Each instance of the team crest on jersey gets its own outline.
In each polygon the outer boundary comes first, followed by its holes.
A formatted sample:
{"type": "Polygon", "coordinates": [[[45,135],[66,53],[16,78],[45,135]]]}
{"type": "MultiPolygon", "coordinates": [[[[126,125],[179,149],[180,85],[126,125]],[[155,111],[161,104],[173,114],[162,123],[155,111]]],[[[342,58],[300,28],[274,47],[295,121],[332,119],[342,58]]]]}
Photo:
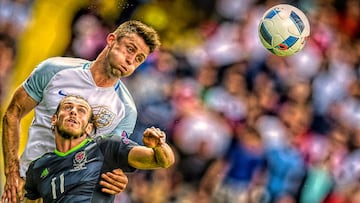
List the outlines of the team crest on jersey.
{"type": "Polygon", "coordinates": [[[87,161],[87,157],[85,151],[81,151],[77,153],[76,153],[73,159],[73,169],[70,170],[72,171],[76,171],[86,169],[86,166],[85,165],[87,161]]]}
{"type": "Polygon", "coordinates": [[[96,116],[97,120],[97,127],[100,128],[108,127],[111,124],[115,117],[115,114],[113,112],[102,106],[100,107],[93,107],[93,111],[95,116],[96,116]]]}

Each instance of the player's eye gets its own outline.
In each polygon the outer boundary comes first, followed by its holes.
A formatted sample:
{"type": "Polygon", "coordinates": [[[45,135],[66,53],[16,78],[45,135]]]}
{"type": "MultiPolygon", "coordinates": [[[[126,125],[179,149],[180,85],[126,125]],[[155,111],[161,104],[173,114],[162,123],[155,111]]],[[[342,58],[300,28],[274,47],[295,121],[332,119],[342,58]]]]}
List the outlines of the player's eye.
{"type": "Polygon", "coordinates": [[[87,112],[85,108],[80,108],[79,107],[78,112],[82,114],[86,114],[86,112],[87,112]]]}
{"type": "Polygon", "coordinates": [[[135,58],[136,62],[141,63],[144,61],[144,57],[140,55],[136,56],[136,60],[135,58]]]}
{"type": "Polygon", "coordinates": [[[66,111],[71,111],[73,107],[70,105],[66,105],[62,108],[66,111]]]}
{"type": "Polygon", "coordinates": [[[133,47],[129,46],[127,48],[128,53],[132,53],[131,54],[135,53],[135,49],[133,47]]]}

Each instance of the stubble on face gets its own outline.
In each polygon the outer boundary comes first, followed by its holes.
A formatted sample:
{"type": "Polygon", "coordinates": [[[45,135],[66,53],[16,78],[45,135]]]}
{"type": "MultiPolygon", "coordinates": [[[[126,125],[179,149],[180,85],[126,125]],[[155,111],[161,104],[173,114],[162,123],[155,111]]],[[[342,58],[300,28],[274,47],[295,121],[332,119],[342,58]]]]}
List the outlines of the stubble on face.
{"type": "Polygon", "coordinates": [[[103,64],[105,68],[105,72],[109,79],[119,79],[119,78],[123,77],[123,74],[119,69],[116,64],[117,64],[113,59],[113,52],[112,54],[115,44],[112,44],[109,48],[106,56],[106,60],[103,63],[103,64]]]}
{"type": "Polygon", "coordinates": [[[81,133],[75,132],[67,129],[61,126],[57,127],[59,126],[56,126],[56,129],[60,136],[66,139],[70,139],[74,137],[80,137],[81,133]]]}
{"type": "MultiPolygon", "coordinates": [[[[70,98],[65,99],[61,104],[62,105],[56,117],[55,129],[60,136],[66,139],[78,138],[85,134],[86,134],[86,129],[90,119],[88,115],[91,108],[87,102],[78,99],[70,98]]],[[[55,119],[55,117],[52,118],[55,119]]]]}
{"type": "Polygon", "coordinates": [[[142,38],[135,34],[131,34],[124,37],[119,41],[115,41],[109,46],[108,51],[106,55],[106,62],[104,63],[106,72],[109,78],[114,78],[118,79],[122,77],[126,77],[131,75],[141,63],[145,60],[149,53],[149,48],[146,44],[142,38]]]}
{"type": "Polygon", "coordinates": [[[72,125],[76,125],[74,124],[69,123],[64,120],[66,119],[59,119],[55,127],[57,131],[60,135],[62,137],[68,139],[81,137],[82,135],[86,134],[86,125],[80,126],[82,125],[80,124],[77,125],[81,125],[78,127],[72,125]]]}

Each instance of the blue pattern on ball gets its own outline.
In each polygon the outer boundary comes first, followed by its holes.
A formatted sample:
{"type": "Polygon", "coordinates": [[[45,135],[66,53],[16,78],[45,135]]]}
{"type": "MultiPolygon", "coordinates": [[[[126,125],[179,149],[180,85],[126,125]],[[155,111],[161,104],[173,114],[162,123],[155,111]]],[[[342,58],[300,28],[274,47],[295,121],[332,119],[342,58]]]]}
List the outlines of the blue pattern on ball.
{"type": "Polygon", "coordinates": [[[296,43],[299,38],[293,36],[289,36],[288,38],[278,45],[277,44],[276,48],[282,50],[286,50],[291,47],[296,43]]]}
{"type": "Polygon", "coordinates": [[[268,31],[265,26],[264,23],[261,23],[260,29],[260,33],[266,42],[270,45],[271,45],[272,40],[272,36],[268,31]]]}
{"type": "Polygon", "coordinates": [[[292,11],[290,14],[290,18],[294,23],[299,31],[300,35],[302,33],[305,27],[304,23],[303,22],[299,16],[294,12],[292,11]]]}
{"type": "Polygon", "coordinates": [[[280,12],[278,9],[274,9],[270,11],[269,11],[267,15],[266,14],[265,19],[271,19],[272,18],[280,12]]]}

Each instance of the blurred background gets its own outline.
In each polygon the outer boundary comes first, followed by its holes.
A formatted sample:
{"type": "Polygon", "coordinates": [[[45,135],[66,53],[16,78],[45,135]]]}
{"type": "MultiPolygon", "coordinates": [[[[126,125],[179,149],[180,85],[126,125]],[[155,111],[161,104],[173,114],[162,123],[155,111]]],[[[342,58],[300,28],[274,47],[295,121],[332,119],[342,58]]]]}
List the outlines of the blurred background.
{"type": "MultiPolygon", "coordinates": [[[[160,34],[162,47],[148,58],[133,75],[123,79],[133,96],[139,113],[135,132],[131,138],[140,143],[143,130],[147,127],[158,126],[167,133],[169,142],[177,153],[177,162],[172,168],[152,171],[139,171],[130,175],[127,190],[116,197],[116,203],[205,202],[264,202],[341,203],[360,202],[360,0],[295,0],[291,1],[267,0],[123,0],[0,0],[0,111],[1,117],[16,87],[22,83],[40,61],[53,56],[71,56],[93,60],[104,46],[105,37],[123,21],[131,19],[140,20],[154,27],[160,34]],[[275,57],[261,45],[257,32],[258,22],[265,10],[279,3],[291,4],[303,10],[311,23],[311,32],[304,49],[291,57],[275,57]]],[[[27,129],[34,114],[30,114],[23,119],[21,126],[21,154],[26,142],[27,129]]],[[[1,194],[4,182],[3,159],[1,155],[1,194]]]]}

